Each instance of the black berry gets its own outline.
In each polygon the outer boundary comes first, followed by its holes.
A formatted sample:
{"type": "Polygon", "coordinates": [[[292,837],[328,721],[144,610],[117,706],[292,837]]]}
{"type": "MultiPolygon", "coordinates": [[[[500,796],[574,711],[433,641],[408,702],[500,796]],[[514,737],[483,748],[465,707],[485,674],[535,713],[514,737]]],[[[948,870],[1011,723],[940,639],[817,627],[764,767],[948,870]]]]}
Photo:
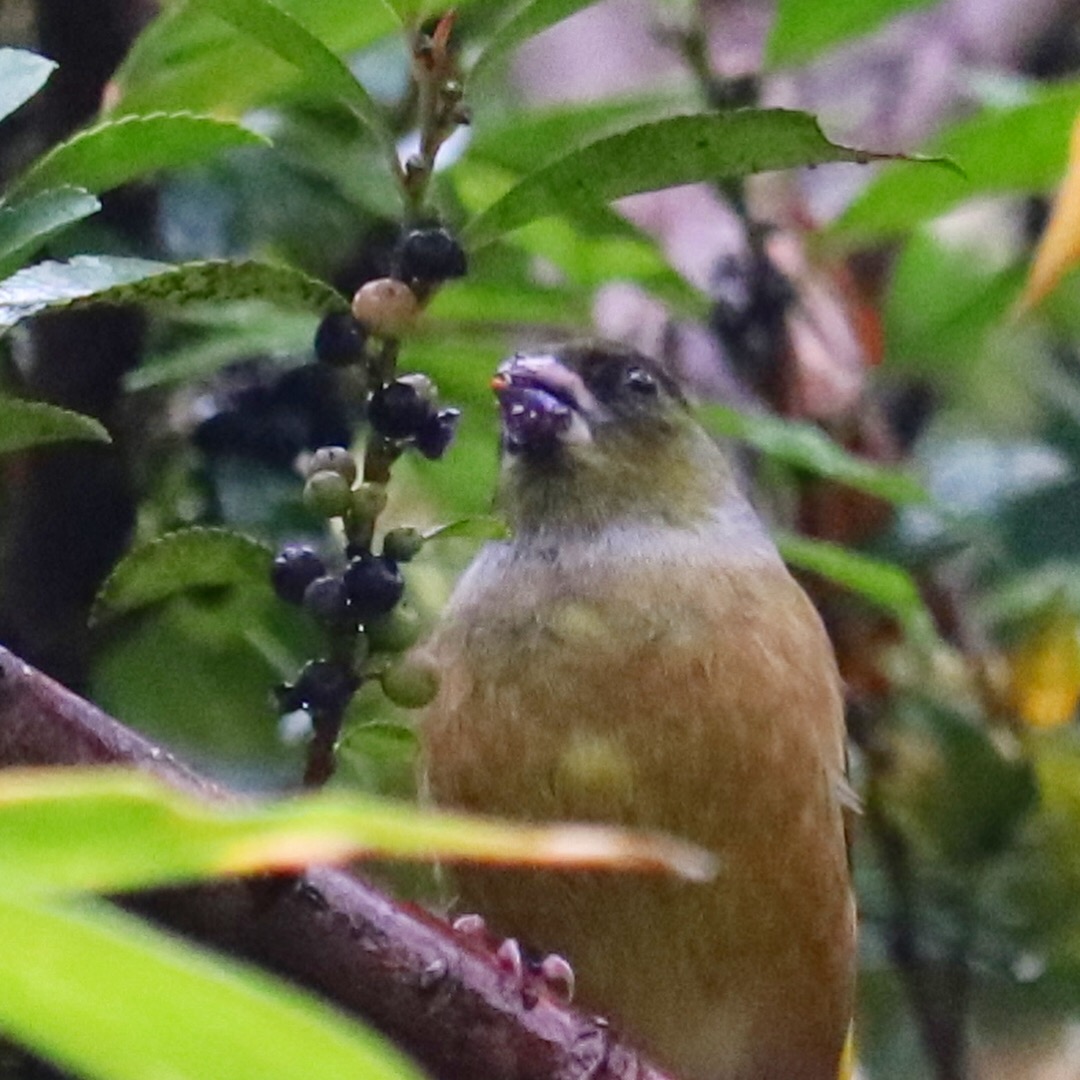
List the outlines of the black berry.
{"type": "Polygon", "coordinates": [[[368,407],[368,418],[374,430],[384,437],[392,439],[413,438],[433,414],[434,386],[426,376],[416,374],[403,376],[374,392],[368,407]]]}
{"type": "Polygon", "coordinates": [[[442,458],[453,442],[461,414],[457,408],[446,408],[440,410],[424,422],[416,433],[414,443],[418,451],[425,457],[431,460],[437,460],[442,458]]]}
{"type": "Polygon", "coordinates": [[[407,233],[402,242],[400,252],[401,273],[404,278],[428,282],[436,282],[464,276],[467,271],[467,261],[465,253],[458,241],[444,227],[427,227],[413,230],[407,233]]]}
{"type": "Polygon", "coordinates": [[[272,585],[279,598],[290,603],[301,604],[306,588],[316,579],[326,574],[326,569],[323,561],[312,548],[305,545],[292,544],[285,546],[274,560],[271,573],[272,585]]]}
{"type": "Polygon", "coordinates": [[[339,714],[344,711],[352,695],[358,687],[360,681],[345,665],[325,660],[315,660],[305,665],[293,687],[294,695],[303,703],[303,707],[314,714],[322,713],[339,714]]]}
{"type": "Polygon", "coordinates": [[[345,585],[341,578],[330,576],[323,576],[316,579],[309,584],[303,595],[303,606],[311,616],[328,627],[341,627],[348,623],[351,613],[351,605],[345,585]]]}
{"type": "Polygon", "coordinates": [[[326,315],[319,324],[314,341],[314,351],[318,361],[334,366],[345,366],[361,362],[364,356],[364,349],[367,333],[362,324],[349,312],[339,312],[335,311],[326,315]]]}
{"type": "Polygon", "coordinates": [[[345,585],[356,615],[362,623],[390,612],[401,598],[404,590],[404,581],[396,562],[390,558],[362,555],[351,560],[344,576],[345,585]]]}

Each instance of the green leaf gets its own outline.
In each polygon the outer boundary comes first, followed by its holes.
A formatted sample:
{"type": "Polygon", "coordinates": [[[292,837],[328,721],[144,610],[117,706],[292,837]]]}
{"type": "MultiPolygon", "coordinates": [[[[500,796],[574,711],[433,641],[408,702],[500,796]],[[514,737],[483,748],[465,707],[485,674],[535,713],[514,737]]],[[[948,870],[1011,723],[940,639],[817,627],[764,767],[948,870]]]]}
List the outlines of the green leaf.
{"type": "Polygon", "coordinates": [[[882,156],[829,143],[812,115],[783,109],[744,109],[718,113],[680,116],[637,126],[580,147],[528,175],[469,224],[464,233],[473,247],[479,247],[535,219],[645,191],[732,176],[832,162],[865,163],[882,156]]]}
{"type": "Polygon", "coordinates": [[[105,122],[79,132],[38,159],[16,183],[13,190],[18,194],[32,194],[60,184],[71,184],[98,194],[160,170],[181,168],[200,164],[226,149],[269,144],[269,140],[235,123],[204,116],[159,113],[147,116],[129,116],[105,122]]]}
{"type": "Polygon", "coordinates": [[[250,301],[248,316],[241,322],[222,321],[211,325],[196,337],[186,334],[183,343],[165,352],[152,354],[124,378],[125,389],[131,392],[206,378],[230,363],[246,357],[260,355],[294,363],[296,358],[310,352],[315,326],[309,314],[280,311],[257,301],[250,301]]]}
{"type": "Polygon", "coordinates": [[[776,537],[778,548],[785,561],[801,570],[810,571],[856,593],[876,606],[881,607],[895,616],[914,640],[922,644],[930,644],[937,639],[932,619],[924,605],[915,582],[903,568],[830,543],[810,539],[792,534],[781,534],[776,537]]]}
{"type": "Polygon", "coordinates": [[[943,214],[958,203],[981,194],[1048,190],[1060,181],[1067,163],[1070,130],[1080,107],[1080,81],[1054,85],[1038,93],[1026,104],[1004,108],[988,108],[946,130],[932,143],[932,150],[955,160],[963,169],[962,174],[940,169],[918,169],[914,164],[902,162],[890,166],[853,202],[832,227],[829,234],[846,243],[859,243],[904,233],[920,223],[943,214]]]}
{"type": "Polygon", "coordinates": [[[580,146],[604,136],[617,134],[635,126],[668,118],[677,113],[692,111],[701,101],[688,93],[657,93],[638,97],[618,98],[514,111],[476,130],[469,144],[467,158],[469,162],[482,161],[523,175],[566,153],[568,148],[580,146]]]}
{"type": "Polygon", "coordinates": [[[510,532],[505,522],[495,516],[477,516],[465,518],[427,530],[423,535],[424,541],[463,538],[485,541],[509,539],[510,532]]]}
{"type": "Polygon", "coordinates": [[[364,795],[325,792],[262,805],[234,802],[213,804],[174,789],[142,772],[66,768],[11,770],[0,776],[0,828],[6,840],[0,851],[0,890],[38,895],[78,890],[112,892],[219,876],[290,870],[362,856],[414,860],[443,859],[571,867],[632,868],[675,873],[697,881],[712,876],[716,860],[698,847],[665,836],[590,825],[528,825],[421,809],[417,805],[364,795]]]}
{"type": "Polygon", "coordinates": [[[363,1077],[367,1080],[421,1080],[421,1073],[387,1042],[319,1000],[251,968],[196,948],[103,904],[32,906],[0,894],[0,937],[20,945],[0,955],[0,1028],[10,1037],[77,1074],[99,1080],[144,1080],[148,1077],[188,1080],[227,1077],[231,1080],[308,1080],[312,1077],[363,1077]]]}
{"type": "Polygon", "coordinates": [[[219,528],[192,528],[169,533],[134,550],[122,558],[102,586],[95,600],[90,621],[95,623],[168,598],[191,589],[240,585],[268,585],[273,555],[268,547],[244,535],[219,528]]]}
{"type": "Polygon", "coordinates": [[[26,50],[0,47],[0,121],[8,116],[33,96],[43,86],[57,66],[55,62],[26,50]]]}
{"type": "Polygon", "coordinates": [[[300,71],[311,84],[330,96],[337,97],[367,126],[387,151],[392,161],[397,161],[394,139],[380,108],[341,60],[294,16],[270,0],[188,0],[192,9],[206,11],[227,22],[300,71]]]}
{"type": "Polygon", "coordinates": [[[67,262],[46,262],[27,268],[0,283],[0,331],[42,311],[94,304],[157,303],[179,305],[209,301],[259,299],[285,307],[306,309],[315,312],[345,308],[345,300],[329,286],[291,267],[257,262],[206,261],[172,264],[115,256],[78,256],[67,262]]]}
{"type": "MultiPolygon", "coordinates": [[[[568,282],[580,293],[618,280],[629,280],[666,302],[681,315],[696,319],[707,317],[709,300],[671,267],[654,238],[601,202],[563,206],[563,216],[533,221],[505,239],[507,245],[554,264],[568,282]]],[[[515,181],[503,170],[474,160],[470,160],[454,170],[456,192],[467,207],[484,207],[500,197],[515,181]]],[[[527,291],[536,288],[527,274],[520,287],[527,291]]],[[[475,253],[479,260],[495,249],[490,245],[475,253]]]]}
{"type": "Polygon", "coordinates": [[[888,20],[905,12],[928,6],[938,0],[860,0],[856,4],[846,0],[781,0],[777,8],[766,49],[766,65],[771,68],[803,63],[830,47],[869,32],[888,20]]]}
{"type": "Polygon", "coordinates": [[[0,396],[0,453],[8,453],[50,443],[68,441],[81,441],[112,442],[108,432],[96,419],[49,404],[0,396]]]}
{"type": "Polygon", "coordinates": [[[596,0],[526,0],[515,4],[494,30],[469,73],[469,79],[474,82],[482,76],[496,58],[506,55],[511,50],[542,31],[592,4],[596,0]]]}
{"type": "Polygon", "coordinates": [[[15,204],[0,207],[0,279],[12,273],[32,256],[52,237],[70,225],[95,213],[100,207],[99,201],[88,192],[74,187],[61,187],[40,193],[15,204]]]}
{"type": "MultiPolygon", "coordinates": [[[[142,32],[114,75],[117,103],[113,111],[127,113],[188,110],[238,117],[253,107],[279,98],[298,84],[303,76],[295,66],[267,53],[264,47],[212,14],[210,8],[176,4],[167,8],[142,32]]],[[[396,20],[384,6],[365,4],[361,13],[355,2],[339,0],[280,0],[278,6],[302,21],[307,30],[336,52],[360,50],[399,28],[396,20]]]]}
{"type": "Polygon", "coordinates": [[[847,452],[815,426],[761,414],[746,414],[725,406],[711,405],[700,410],[707,427],[720,434],[743,441],[765,454],[802,470],[846,485],[898,504],[927,502],[930,497],[915,479],[899,471],[870,463],[847,452]]]}

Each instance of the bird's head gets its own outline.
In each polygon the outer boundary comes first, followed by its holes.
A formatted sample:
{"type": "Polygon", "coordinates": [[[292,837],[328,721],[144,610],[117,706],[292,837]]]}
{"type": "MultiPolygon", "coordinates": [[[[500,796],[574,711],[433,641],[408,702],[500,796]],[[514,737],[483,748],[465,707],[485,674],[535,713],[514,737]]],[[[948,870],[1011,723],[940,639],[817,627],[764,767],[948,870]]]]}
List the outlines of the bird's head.
{"type": "Polygon", "coordinates": [[[591,531],[619,521],[684,525],[705,519],[733,481],[723,456],[692,417],[684,397],[674,380],[654,361],[623,345],[590,342],[562,346],[550,352],[518,354],[501,364],[492,383],[501,408],[503,460],[499,504],[518,533],[557,527],[591,531]]]}

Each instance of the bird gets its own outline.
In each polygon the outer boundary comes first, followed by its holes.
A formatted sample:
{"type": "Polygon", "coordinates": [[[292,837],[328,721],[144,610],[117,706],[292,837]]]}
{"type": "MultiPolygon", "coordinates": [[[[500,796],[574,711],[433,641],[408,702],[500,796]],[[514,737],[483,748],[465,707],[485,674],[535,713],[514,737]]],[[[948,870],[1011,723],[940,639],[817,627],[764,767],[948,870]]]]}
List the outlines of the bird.
{"type": "Polygon", "coordinates": [[[857,921],[848,858],[843,695],[832,647],[814,606],[786,568],[761,520],[739,488],[733,463],[696,420],[686,395],[659,362],[617,343],[588,339],[515,355],[500,365],[493,381],[502,421],[497,506],[510,527],[510,538],[485,544],[460,579],[422,653],[440,675],[439,691],[422,719],[420,744],[425,789],[438,806],[533,822],[584,821],[663,831],[714,852],[719,870],[710,884],[628,873],[463,866],[453,876],[459,909],[480,914],[492,931],[539,952],[563,955],[573,968],[577,1004],[611,1019],[633,1043],[684,1080],[835,1080],[852,1015],[857,921]]]}

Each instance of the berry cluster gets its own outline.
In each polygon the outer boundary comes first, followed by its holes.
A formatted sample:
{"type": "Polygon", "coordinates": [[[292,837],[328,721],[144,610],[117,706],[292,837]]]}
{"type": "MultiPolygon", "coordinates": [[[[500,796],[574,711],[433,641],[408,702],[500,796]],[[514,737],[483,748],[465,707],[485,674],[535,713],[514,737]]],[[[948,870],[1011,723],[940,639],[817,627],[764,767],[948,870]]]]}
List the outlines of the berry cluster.
{"type": "MultiPolygon", "coordinates": [[[[375,521],[387,502],[384,485],[358,481],[359,471],[354,456],[341,447],[320,447],[307,464],[304,500],[308,507],[327,519],[339,519],[347,539],[344,561],[334,567],[309,545],[288,543],[272,562],[272,586],[281,600],[302,607],[327,633],[330,657],[312,661],[303,668],[295,682],[278,688],[278,703],[283,712],[305,709],[311,716],[315,737],[313,745],[325,759],[333,750],[349,701],[366,679],[377,677],[387,698],[402,707],[415,708],[428,703],[437,691],[436,673],[415,659],[400,656],[416,642],[420,627],[416,612],[401,601],[406,587],[399,565],[412,559],[423,546],[423,536],[413,528],[400,528],[387,532],[378,555],[370,550],[375,521]]],[[[323,759],[319,772],[320,777],[330,774],[323,759]]]]}
{"type": "MultiPolygon", "coordinates": [[[[317,360],[336,367],[364,365],[384,376],[387,365],[368,353],[372,338],[383,341],[383,352],[396,350],[396,341],[413,323],[423,302],[440,283],[463,276],[467,270],[466,254],[452,234],[439,224],[408,229],[397,243],[392,259],[395,275],[367,281],[354,293],[350,312],[333,312],[324,317],[316,333],[314,347],[317,360]]],[[[436,389],[428,377],[416,374],[393,378],[380,378],[369,404],[368,418],[376,435],[398,445],[396,452],[409,443],[430,460],[442,458],[453,440],[460,414],[455,408],[438,408],[436,389]]]]}

